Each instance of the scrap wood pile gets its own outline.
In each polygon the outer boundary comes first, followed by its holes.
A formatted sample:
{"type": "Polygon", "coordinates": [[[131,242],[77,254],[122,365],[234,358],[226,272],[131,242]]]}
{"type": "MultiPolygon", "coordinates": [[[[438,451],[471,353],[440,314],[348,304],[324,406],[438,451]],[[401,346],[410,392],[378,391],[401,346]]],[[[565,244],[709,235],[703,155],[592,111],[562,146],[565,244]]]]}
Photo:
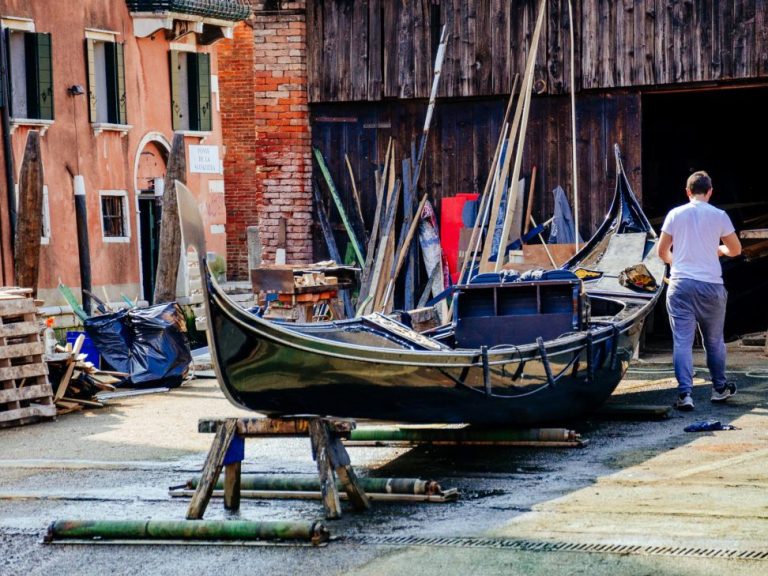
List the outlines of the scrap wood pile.
{"type": "Polygon", "coordinates": [[[99,370],[92,362],[87,361],[87,356],[81,352],[85,336],[80,334],[73,345],[69,343],[65,346],[56,345],[56,353],[48,357],[49,378],[54,391],[54,398],[58,413],[63,414],[87,408],[98,408],[104,405],[96,394],[105,391],[112,392],[116,390],[115,385],[121,383],[128,375],[124,373],[103,371],[99,370]]]}
{"type": "Polygon", "coordinates": [[[56,408],[53,402],[51,387],[47,378],[47,368],[44,358],[44,345],[40,337],[40,319],[37,313],[37,302],[31,296],[33,290],[20,288],[1,288],[0,293],[0,427],[25,424],[55,417],[56,408]]]}
{"type": "MultiPolygon", "coordinates": [[[[347,214],[322,152],[315,148],[314,153],[320,172],[342,222],[354,257],[363,272],[356,302],[346,302],[347,316],[358,316],[374,312],[392,314],[398,291],[398,305],[404,310],[422,310],[433,304],[435,320],[442,324],[450,319],[451,274],[441,244],[434,209],[426,192],[419,192],[418,185],[448,37],[444,28],[436,58],[432,90],[419,146],[411,141],[409,157],[398,162],[398,147],[390,137],[382,170],[375,170],[376,207],[372,221],[366,226],[353,171],[348,156],[345,160],[351,182],[352,208],[347,214]],[[422,291],[417,291],[415,276],[420,273],[427,280],[422,291]],[[420,251],[423,268],[417,263],[420,251]]],[[[518,95],[518,76],[514,81],[501,132],[482,194],[474,205],[469,245],[458,257],[456,282],[467,283],[478,274],[500,271],[513,265],[508,259],[509,249],[522,249],[526,243],[533,241],[542,243],[543,251],[534,267],[558,267],[573,255],[572,246],[560,251],[548,247],[543,235],[546,226],[560,224],[558,242],[579,244],[565,192],[560,188],[554,191],[556,202],[555,217],[538,225],[532,214],[536,167],[531,168],[528,194],[522,174],[522,161],[531,102],[536,51],[544,19],[544,11],[541,6],[523,79],[518,95]]],[[[335,239],[321,188],[316,181],[314,188],[316,212],[331,258],[340,263],[343,259],[335,239]]],[[[554,240],[554,226],[549,237],[554,240]]]]}

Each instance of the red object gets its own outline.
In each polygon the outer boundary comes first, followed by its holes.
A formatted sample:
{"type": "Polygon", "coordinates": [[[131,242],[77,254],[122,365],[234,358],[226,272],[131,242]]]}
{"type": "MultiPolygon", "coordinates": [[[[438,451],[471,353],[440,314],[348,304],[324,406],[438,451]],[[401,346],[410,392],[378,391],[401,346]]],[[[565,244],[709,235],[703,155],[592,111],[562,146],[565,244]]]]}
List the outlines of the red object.
{"type": "Polygon", "coordinates": [[[455,285],[457,281],[459,272],[458,265],[459,242],[461,230],[463,226],[462,217],[462,211],[466,202],[477,200],[480,195],[476,193],[459,193],[452,197],[442,199],[441,207],[440,230],[441,247],[447,260],[452,281],[455,285]]]}

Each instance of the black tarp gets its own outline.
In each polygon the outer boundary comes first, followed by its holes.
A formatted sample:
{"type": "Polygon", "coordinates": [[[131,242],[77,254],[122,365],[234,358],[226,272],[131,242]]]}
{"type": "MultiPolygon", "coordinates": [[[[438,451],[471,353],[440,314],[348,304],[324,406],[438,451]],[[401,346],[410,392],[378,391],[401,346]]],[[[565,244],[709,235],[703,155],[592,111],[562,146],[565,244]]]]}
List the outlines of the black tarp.
{"type": "Polygon", "coordinates": [[[122,385],[175,387],[181,384],[192,361],[190,349],[186,336],[186,325],[184,315],[177,303],[165,303],[142,309],[122,310],[114,313],[91,317],[84,322],[85,330],[102,356],[114,370],[130,374],[122,385]]]}

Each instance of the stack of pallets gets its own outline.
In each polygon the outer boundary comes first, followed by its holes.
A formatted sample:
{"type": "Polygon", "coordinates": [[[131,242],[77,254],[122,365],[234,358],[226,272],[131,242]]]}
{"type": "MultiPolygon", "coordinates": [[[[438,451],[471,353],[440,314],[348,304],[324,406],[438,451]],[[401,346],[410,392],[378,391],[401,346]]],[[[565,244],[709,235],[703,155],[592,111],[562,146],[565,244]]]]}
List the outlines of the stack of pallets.
{"type": "Polygon", "coordinates": [[[0,427],[19,425],[37,421],[42,418],[54,418],[56,414],[56,407],[53,401],[51,388],[47,377],[48,371],[44,356],[44,346],[40,336],[40,323],[35,302],[29,289],[12,289],[0,288],[0,427]]]}

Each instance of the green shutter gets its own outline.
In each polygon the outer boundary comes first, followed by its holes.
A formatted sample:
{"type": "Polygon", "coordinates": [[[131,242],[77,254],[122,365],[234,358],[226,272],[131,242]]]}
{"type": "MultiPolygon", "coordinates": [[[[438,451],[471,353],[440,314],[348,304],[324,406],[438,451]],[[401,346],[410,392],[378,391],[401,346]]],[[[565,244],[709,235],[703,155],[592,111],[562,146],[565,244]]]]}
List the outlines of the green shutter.
{"type": "Polygon", "coordinates": [[[44,33],[26,33],[27,82],[28,90],[28,107],[30,111],[29,118],[49,120],[54,120],[53,85],[53,73],[51,43],[51,35],[44,33]]]}
{"type": "Polygon", "coordinates": [[[198,129],[202,131],[212,131],[211,90],[210,55],[205,53],[199,53],[197,57],[198,64],[197,68],[198,96],[197,104],[198,114],[198,129]]]}
{"type": "Polygon", "coordinates": [[[124,44],[120,43],[115,43],[115,62],[117,89],[117,115],[118,123],[124,125],[128,123],[127,118],[127,103],[125,77],[124,50],[124,44]]]}
{"type": "Polygon", "coordinates": [[[92,39],[86,39],[85,42],[87,73],[89,116],[90,122],[94,123],[98,122],[97,101],[97,84],[96,77],[95,54],[95,41],[92,39]]]}
{"type": "Polygon", "coordinates": [[[172,120],[172,124],[173,130],[180,130],[182,125],[182,120],[184,107],[181,99],[183,95],[181,90],[179,69],[180,65],[178,51],[171,50],[169,53],[170,61],[171,104],[172,120]]]}
{"type": "Polygon", "coordinates": [[[107,122],[111,124],[119,124],[117,100],[118,98],[117,93],[118,89],[117,84],[116,53],[115,46],[117,45],[113,42],[103,42],[105,57],[106,94],[107,104],[107,122]]]}

